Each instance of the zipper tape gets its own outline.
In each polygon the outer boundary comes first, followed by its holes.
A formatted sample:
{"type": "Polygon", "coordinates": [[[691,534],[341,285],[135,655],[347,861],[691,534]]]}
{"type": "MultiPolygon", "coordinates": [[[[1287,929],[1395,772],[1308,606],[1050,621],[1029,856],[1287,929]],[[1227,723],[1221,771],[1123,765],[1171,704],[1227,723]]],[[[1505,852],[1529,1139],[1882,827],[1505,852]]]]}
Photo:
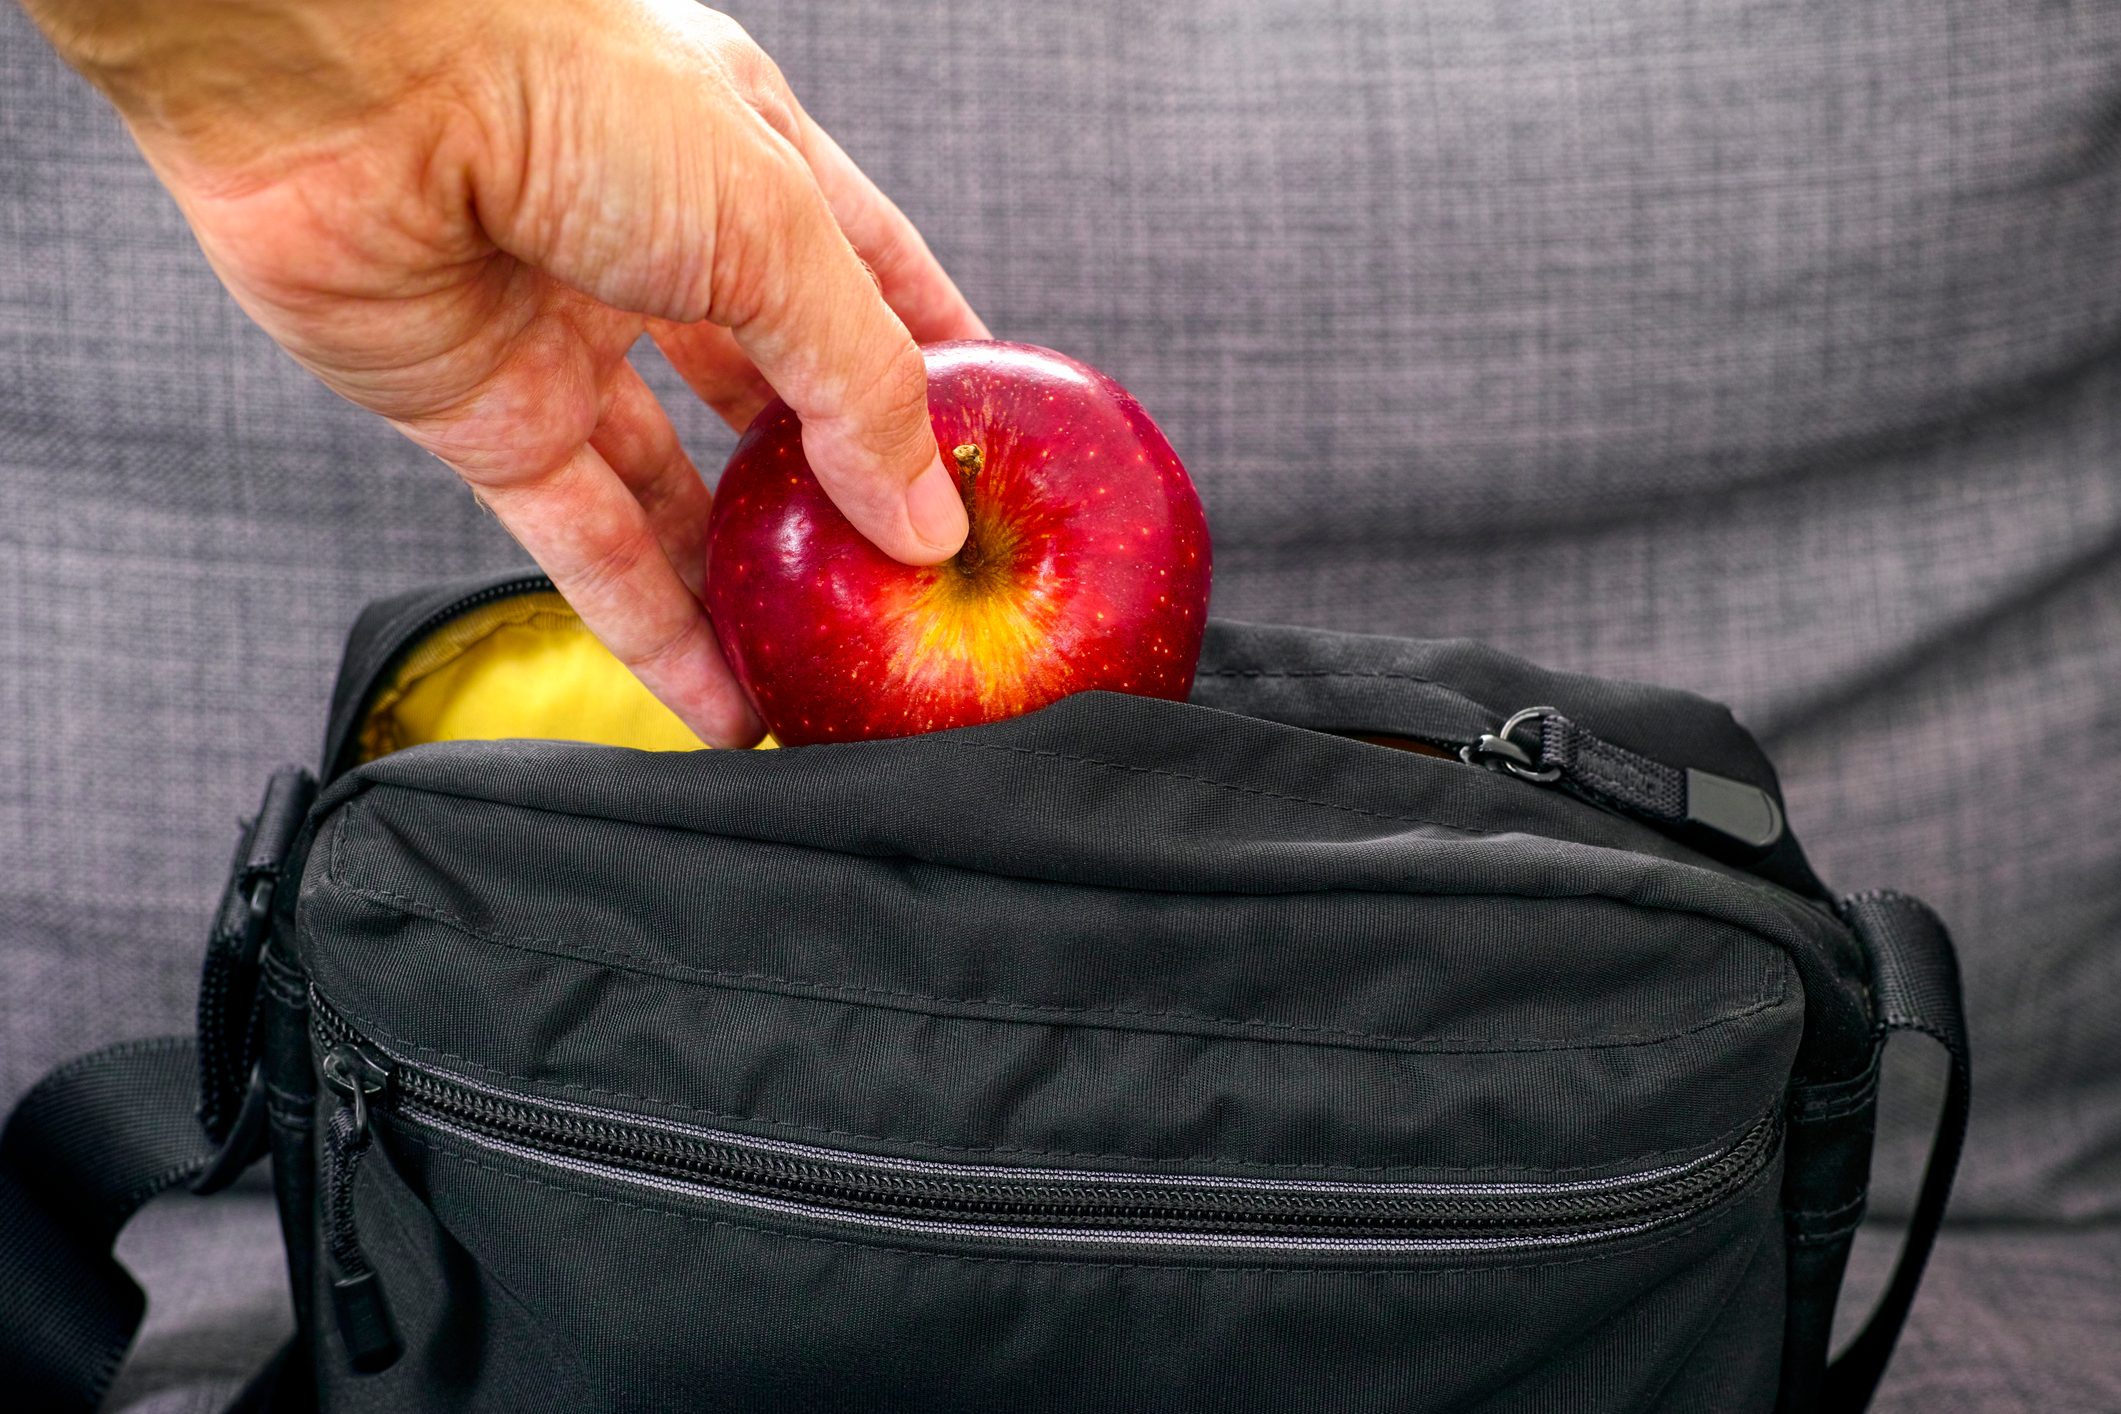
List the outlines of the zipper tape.
{"type": "Polygon", "coordinates": [[[1720,1152],[1628,1175],[1550,1183],[1364,1182],[1078,1170],[936,1162],[881,1156],[702,1128],[571,1103],[515,1095],[405,1062],[363,1040],[313,993],[313,1010],[331,1074],[361,1077],[361,1083],[333,1085],[360,1119],[379,1109],[397,1120],[518,1158],[663,1193],[819,1222],[941,1237],[981,1237],[988,1240],[1327,1253],[1415,1253],[1571,1245],[1625,1235],[1681,1220],[1742,1189],[1771,1162],[1781,1138],[1781,1108],[1771,1109],[1720,1152]]]}

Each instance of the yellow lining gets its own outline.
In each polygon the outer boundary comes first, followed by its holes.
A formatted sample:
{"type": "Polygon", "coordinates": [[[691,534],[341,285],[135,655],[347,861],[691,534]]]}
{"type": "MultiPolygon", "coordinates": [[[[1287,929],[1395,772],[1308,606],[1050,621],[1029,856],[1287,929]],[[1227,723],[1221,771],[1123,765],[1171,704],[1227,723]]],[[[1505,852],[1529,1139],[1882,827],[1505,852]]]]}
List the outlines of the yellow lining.
{"type": "Polygon", "coordinates": [[[699,750],[704,745],[587,631],[560,595],[549,591],[522,595],[475,608],[439,627],[413,647],[375,699],[358,737],[362,762],[424,742],[516,738],[564,739],[661,751],[699,750]]]}

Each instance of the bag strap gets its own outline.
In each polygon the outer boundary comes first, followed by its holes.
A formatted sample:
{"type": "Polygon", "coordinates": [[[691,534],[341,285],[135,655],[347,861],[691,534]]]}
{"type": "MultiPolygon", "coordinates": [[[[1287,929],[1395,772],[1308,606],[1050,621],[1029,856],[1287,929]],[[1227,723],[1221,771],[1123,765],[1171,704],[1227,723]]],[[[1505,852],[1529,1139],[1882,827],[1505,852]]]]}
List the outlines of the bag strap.
{"type": "MultiPolygon", "coordinates": [[[[314,780],[300,767],[283,767],[272,775],[257,813],[244,822],[206,955],[200,993],[198,1035],[119,1042],[52,1069],[18,1104],[0,1135],[0,1385],[25,1409],[91,1410],[101,1401],[142,1319],[145,1295],[113,1255],[118,1234],[142,1204],[179,1184],[205,1195],[225,1187],[265,1152],[264,1095],[257,1073],[259,956],[271,926],[276,885],[315,792],[314,780]]],[[[245,1393],[255,1407],[262,1393],[245,1393]]]]}
{"type": "Polygon", "coordinates": [[[218,1151],[197,1122],[197,1051],[189,1036],[122,1042],[77,1058],[49,1072],[17,1105],[0,1139],[0,1382],[23,1408],[90,1411],[99,1403],[141,1321],[145,1296],[112,1253],[121,1228],[148,1199],[206,1173],[218,1151]]]}
{"type": "Polygon", "coordinates": [[[1860,1333],[1827,1370],[1820,1408],[1830,1414],[1853,1414],[1866,1408],[1889,1362],[1940,1228],[1964,1142],[1970,1103],[1970,1060],[1958,966],[1950,938],[1940,918],[1918,899],[1886,890],[1852,895],[1841,902],[1843,916],[1866,943],[1872,957],[1875,1010],[1881,1032],[1917,1031],[1942,1044],[1950,1061],[1949,1080],[1918,1199],[1892,1279],[1860,1333]]]}

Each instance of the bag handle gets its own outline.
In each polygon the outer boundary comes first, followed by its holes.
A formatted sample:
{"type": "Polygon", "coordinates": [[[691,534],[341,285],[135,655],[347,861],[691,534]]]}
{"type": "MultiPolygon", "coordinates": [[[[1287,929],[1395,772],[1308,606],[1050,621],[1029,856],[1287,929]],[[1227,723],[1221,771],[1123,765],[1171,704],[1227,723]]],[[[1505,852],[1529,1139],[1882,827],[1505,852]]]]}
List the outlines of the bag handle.
{"type": "Polygon", "coordinates": [[[1875,1010],[1882,1038],[1894,1031],[1919,1031],[1945,1048],[1950,1064],[1947,1087],[1916,1207],[1891,1280],[1859,1335],[1827,1368],[1819,1408],[1832,1414],[1865,1410],[1889,1362],[1940,1228],[1964,1142],[1970,1105],[1970,1059],[1958,965],[1949,935],[1940,918],[1918,899],[1884,889],[1849,896],[1840,903],[1843,917],[1866,943],[1873,961],[1875,1010]]]}

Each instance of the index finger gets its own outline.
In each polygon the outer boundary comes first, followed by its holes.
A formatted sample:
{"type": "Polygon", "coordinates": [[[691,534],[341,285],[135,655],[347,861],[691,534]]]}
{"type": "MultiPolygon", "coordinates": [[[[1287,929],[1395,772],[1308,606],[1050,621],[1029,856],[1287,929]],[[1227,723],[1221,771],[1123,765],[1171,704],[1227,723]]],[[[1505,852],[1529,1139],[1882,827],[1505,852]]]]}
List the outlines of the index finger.
{"type": "Polygon", "coordinates": [[[901,562],[924,564],[945,560],[962,545],[968,522],[955,479],[944,467],[928,415],[925,366],[919,349],[845,236],[811,170],[791,146],[776,138],[755,180],[730,187],[743,195],[729,202],[715,251],[716,285],[750,292],[732,311],[730,332],[770,385],[798,414],[809,464],[830,498],[864,536],[901,562]]]}
{"type": "Polygon", "coordinates": [[[661,701],[710,746],[747,746],[759,740],[763,727],[722,657],[706,611],[673,568],[643,507],[597,450],[585,443],[557,468],[533,480],[484,485],[479,490],[486,505],[538,563],[589,630],[661,701]]]}

